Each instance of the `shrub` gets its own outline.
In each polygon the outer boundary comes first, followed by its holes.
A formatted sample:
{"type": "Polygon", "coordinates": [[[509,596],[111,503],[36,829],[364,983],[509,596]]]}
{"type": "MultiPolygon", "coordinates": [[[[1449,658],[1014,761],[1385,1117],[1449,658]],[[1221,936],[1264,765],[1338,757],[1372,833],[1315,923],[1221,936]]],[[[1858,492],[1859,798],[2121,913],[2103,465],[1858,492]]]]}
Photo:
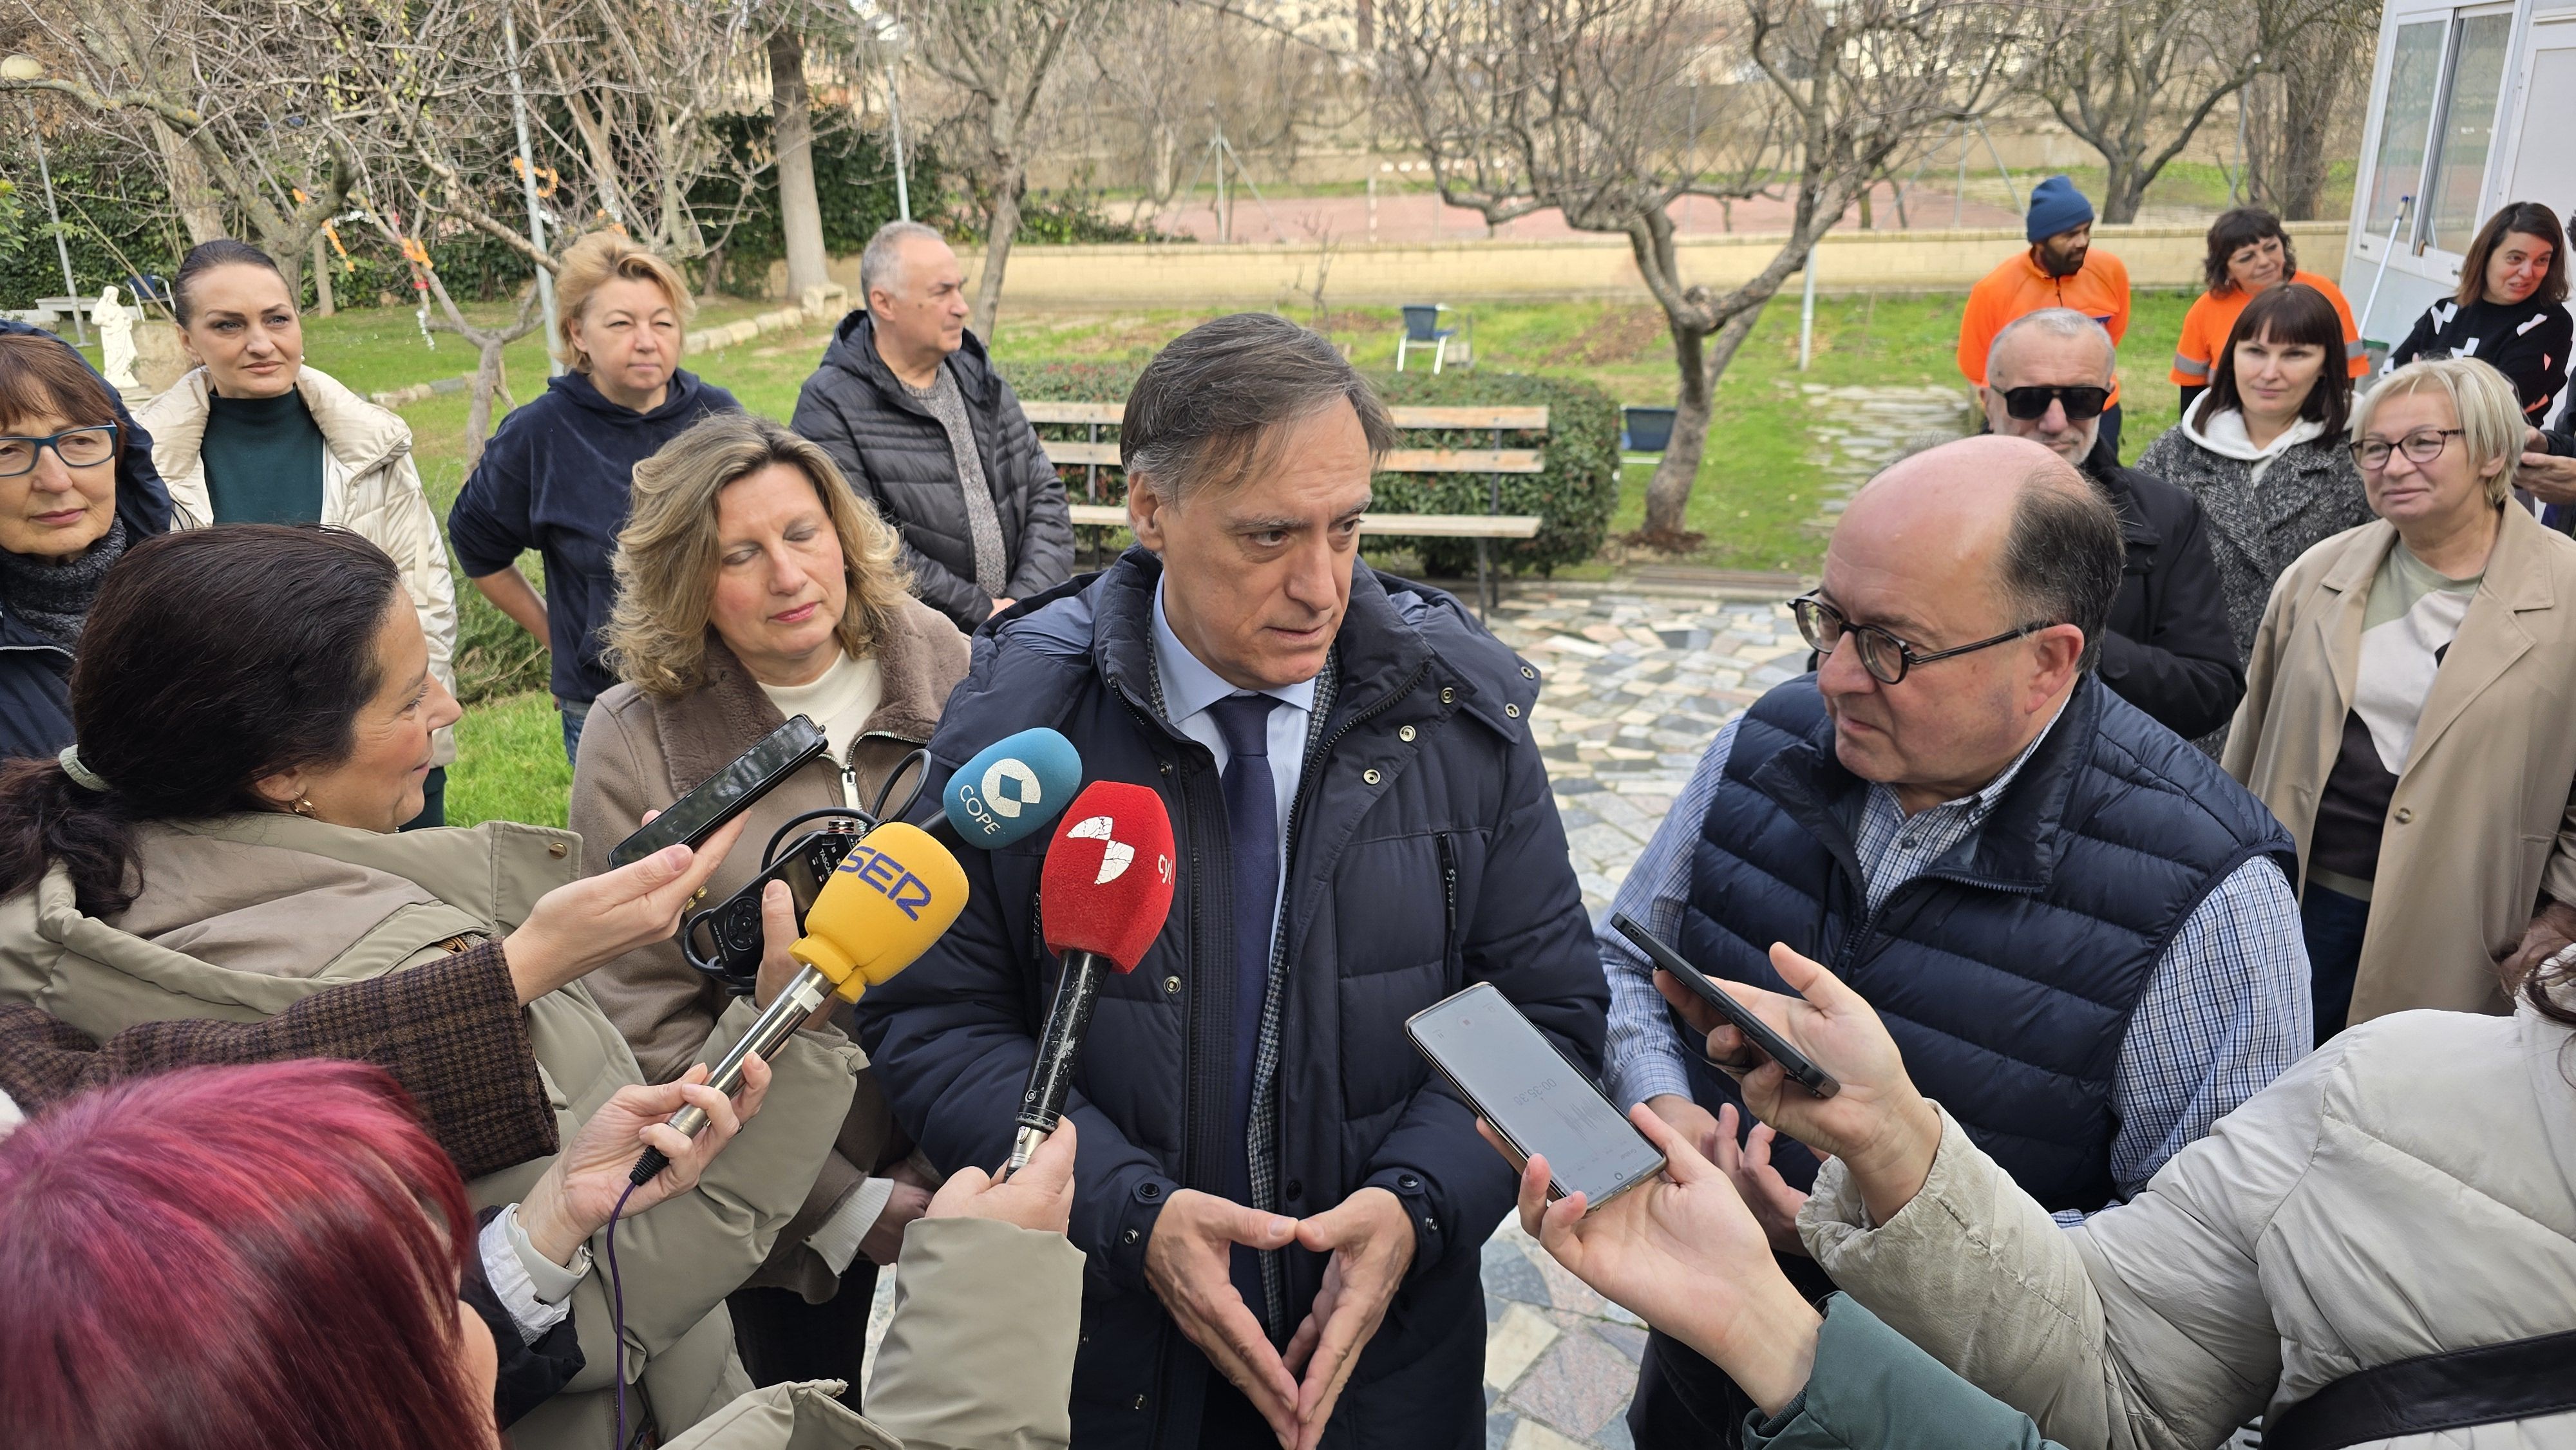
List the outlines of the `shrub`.
{"type": "MultiPolygon", "coordinates": [[[[1538,514],[1544,521],[1536,538],[1488,541],[1495,565],[1509,572],[1541,571],[1591,558],[1601,547],[1616,503],[1619,478],[1619,411],[1607,394],[1586,383],[1498,372],[1380,374],[1371,379],[1386,402],[1404,406],[1546,406],[1551,424],[1545,433],[1505,431],[1500,447],[1541,449],[1543,472],[1501,476],[1499,513],[1538,514]]],[[[1122,402],[1142,366],[1123,362],[1006,363],[1001,369],[1022,399],[1122,402]]],[[[1481,514],[1489,511],[1495,484],[1492,474],[1379,474],[1374,483],[1380,512],[1481,514]]],[[[1430,573],[1453,577],[1474,572],[1475,541],[1375,535],[1373,541],[1401,540],[1430,573]]],[[[1402,447],[1488,449],[1496,446],[1494,430],[1404,430],[1402,447]]],[[[1042,438],[1081,442],[1091,435],[1084,425],[1038,425],[1042,438]]],[[[1101,470],[1103,502],[1123,498],[1123,475],[1113,467],[1101,470]]],[[[1060,470],[1078,496],[1087,470],[1077,466],[1060,470]]],[[[1103,429],[1104,440],[1114,440],[1115,428],[1103,429]]]]}

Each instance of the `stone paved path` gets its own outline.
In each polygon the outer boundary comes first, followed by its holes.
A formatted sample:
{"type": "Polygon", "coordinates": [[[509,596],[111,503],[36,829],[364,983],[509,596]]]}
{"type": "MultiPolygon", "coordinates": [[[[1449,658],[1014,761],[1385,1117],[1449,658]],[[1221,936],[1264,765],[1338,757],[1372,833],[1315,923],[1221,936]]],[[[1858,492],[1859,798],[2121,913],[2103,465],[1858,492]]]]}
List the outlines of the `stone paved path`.
{"type": "Polygon", "coordinates": [[[1652,592],[1530,584],[1507,596],[1490,622],[1497,635],[1542,671],[1541,693],[1531,721],[1533,737],[1546,761],[1587,908],[1598,918],[1723,721],[1771,686],[1800,672],[1806,650],[1784,605],[1775,600],[1727,601],[1678,590],[1652,592]]]}

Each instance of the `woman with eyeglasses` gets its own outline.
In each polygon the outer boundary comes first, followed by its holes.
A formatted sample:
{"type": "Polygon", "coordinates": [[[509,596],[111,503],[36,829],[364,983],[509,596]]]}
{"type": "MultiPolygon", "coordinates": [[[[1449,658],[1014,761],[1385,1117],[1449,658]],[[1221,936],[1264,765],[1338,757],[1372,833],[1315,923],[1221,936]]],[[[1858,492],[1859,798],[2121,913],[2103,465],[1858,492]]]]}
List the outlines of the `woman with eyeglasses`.
{"type": "MultiPolygon", "coordinates": [[[[2318,542],[2371,519],[2362,483],[2340,439],[2351,403],[2351,383],[2342,364],[2344,332],[2339,314],[2327,297],[2293,282],[2255,294],[2238,316],[2204,393],[2185,410],[2180,422],[2149,444],[2134,466],[2193,493],[2206,515],[2234,642],[2241,658],[2248,654],[2276,578],[2318,542]]],[[[2201,742],[2214,753],[2223,735],[2201,742]]]]}
{"type": "Polygon", "coordinates": [[[149,440],[127,420],[115,394],[68,343],[22,324],[0,321],[0,757],[51,756],[73,740],[67,685],[81,628],[106,573],[131,545],[168,529],[170,501],[149,457],[149,440]]]}
{"type": "Polygon", "coordinates": [[[2576,938],[2576,727],[2576,544],[2509,503],[2524,432],[2513,384],[2483,361],[2450,358],[2402,367],[2361,400],[2348,443],[2378,520],[2320,543],[2283,575],[2263,618],[2222,765],[2269,806],[2297,840],[2318,1041],[2384,1014],[2416,1008],[2502,1013],[2511,1009],[2497,966],[2522,974],[2576,938]]]}

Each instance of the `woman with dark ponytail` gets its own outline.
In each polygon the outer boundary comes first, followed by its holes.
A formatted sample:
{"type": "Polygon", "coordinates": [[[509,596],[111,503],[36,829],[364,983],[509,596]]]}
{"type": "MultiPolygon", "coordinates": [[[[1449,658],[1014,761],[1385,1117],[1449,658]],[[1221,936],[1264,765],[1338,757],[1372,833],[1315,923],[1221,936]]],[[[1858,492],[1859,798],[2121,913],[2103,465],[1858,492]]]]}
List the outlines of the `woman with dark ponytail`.
{"type": "MultiPolygon", "coordinates": [[[[573,1144],[582,1121],[643,1077],[623,1039],[576,983],[590,969],[671,931],[739,830],[583,880],[580,837],[511,823],[395,833],[419,812],[436,731],[457,719],[394,561],[356,533],[308,525],[233,525],[161,535],[130,548],[91,603],[68,693],[75,744],[56,757],[0,765],[0,1004],[40,1004],[66,1028],[96,1040],[156,1020],[271,1018],[344,983],[479,955],[539,989],[524,996],[524,1035],[558,1102],[558,1141],[573,1144]]],[[[721,1407],[738,1387],[722,1300],[760,1266],[831,1151],[864,1059],[836,1028],[801,1032],[772,1056],[766,1106],[699,1181],[620,1233],[627,1354],[666,1437],[721,1407]]],[[[608,1440],[613,1379],[601,1372],[516,1425],[514,1442],[531,1450],[608,1440]]],[[[608,1363],[609,1298],[579,1244],[530,1267],[608,1363]]],[[[779,933],[757,998],[732,1007],[707,1042],[704,1061],[723,1056],[796,969],[779,933]]],[[[549,1155],[488,1171],[468,1185],[480,1207],[521,1201],[554,1158],[549,1155]]],[[[518,1062],[456,1061],[450,1081],[524,1069],[518,1062]]]]}

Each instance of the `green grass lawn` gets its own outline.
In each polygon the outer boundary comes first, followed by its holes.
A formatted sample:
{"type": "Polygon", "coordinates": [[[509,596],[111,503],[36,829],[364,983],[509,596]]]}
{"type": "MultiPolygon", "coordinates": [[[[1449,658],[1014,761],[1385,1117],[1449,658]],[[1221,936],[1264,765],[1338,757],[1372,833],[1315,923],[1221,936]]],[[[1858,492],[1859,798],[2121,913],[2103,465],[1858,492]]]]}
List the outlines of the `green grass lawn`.
{"type": "MultiPolygon", "coordinates": [[[[1776,298],[1720,383],[1710,439],[1688,508],[1688,526],[1708,539],[1690,562],[1731,569],[1813,572],[1824,540],[1809,524],[1826,477],[1811,461],[1809,424],[1819,414],[1800,384],[1958,384],[1954,360],[1959,295],[1819,298],[1810,370],[1797,371],[1798,297],[1776,298]]],[[[470,694],[482,693],[459,727],[460,758],[450,774],[448,817],[459,824],[497,817],[560,825],[569,784],[556,716],[544,692],[544,653],[459,580],[465,627],[460,652],[470,694]]],[[[1590,380],[1624,404],[1667,404],[1675,392],[1670,346],[1660,313],[1640,300],[1472,306],[1477,366],[1590,380]]],[[[469,370],[473,353],[449,333],[426,347],[410,312],[354,308],[307,324],[308,358],[361,391],[387,389],[469,370]]],[[[1082,314],[1005,309],[993,351],[1002,364],[1048,360],[1139,361],[1210,312],[1082,314]]],[[[2131,458],[2174,420],[2175,392],[2163,375],[2190,298],[2180,293],[2139,293],[2126,345],[2124,455],[2131,458]]],[[[830,331],[820,325],[688,359],[687,365],[758,412],[784,420],[830,331]]],[[[445,394],[406,407],[425,484],[441,516],[463,482],[465,395],[445,394]]],[[[1325,328],[1365,370],[1392,370],[1401,317],[1393,307],[1335,310],[1325,328]]],[[[541,392],[547,364],[533,336],[507,353],[510,386],[521,401],[541,392]]],[[[1613,532],[1638,528],[1649,466],[1627,468],[1613,532]]],[[[773,304],[725,300],[700,310],[699,325],[724,322],[773,304]]],[[[473,309],[488,318],[505,311],[496,305],[473,309]]]]}

